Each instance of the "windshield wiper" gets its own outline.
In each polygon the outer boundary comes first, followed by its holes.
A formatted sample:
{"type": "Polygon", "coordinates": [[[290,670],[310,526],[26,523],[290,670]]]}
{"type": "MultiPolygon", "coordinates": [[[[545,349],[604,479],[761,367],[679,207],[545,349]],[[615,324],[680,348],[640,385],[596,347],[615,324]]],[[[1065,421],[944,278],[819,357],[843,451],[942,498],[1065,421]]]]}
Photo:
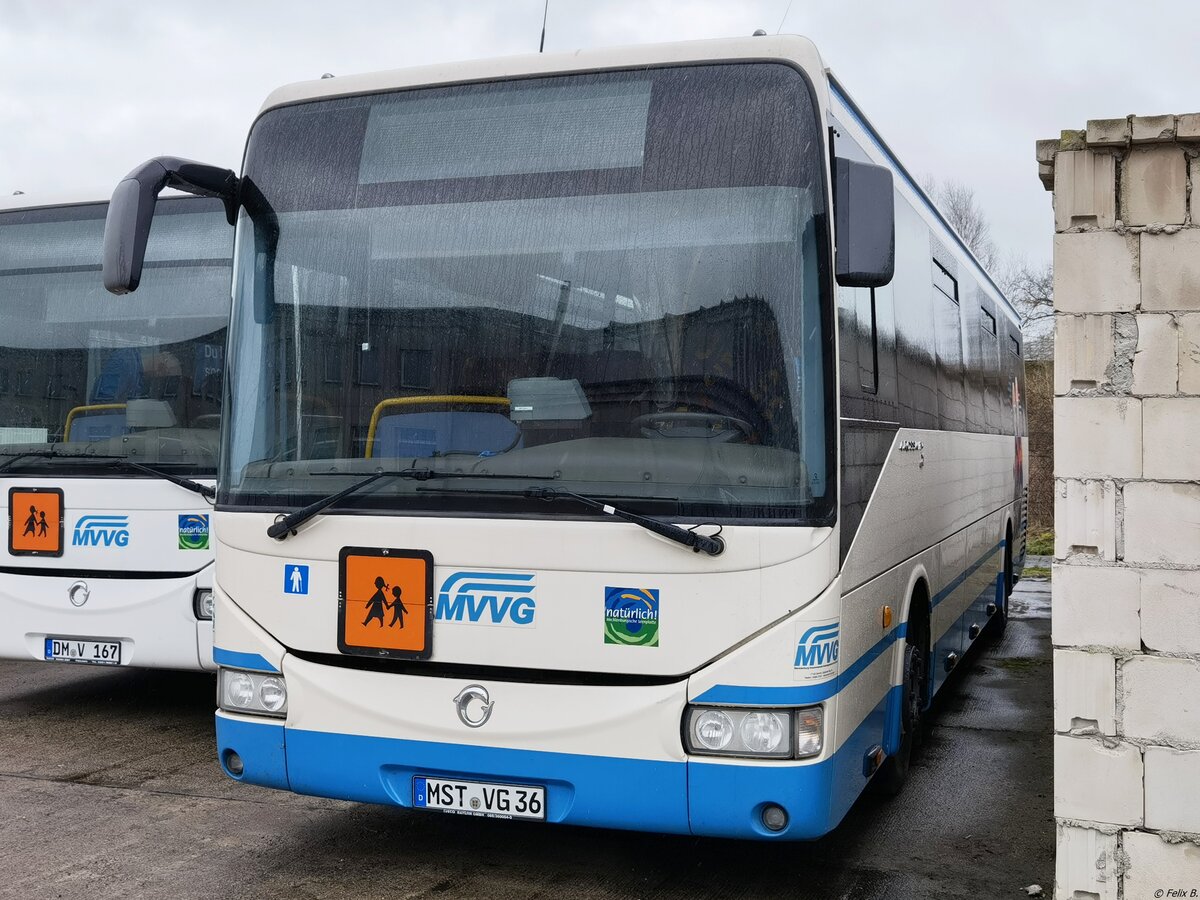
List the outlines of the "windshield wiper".
{"type": "MultiPolygon", "coordinates": [[[[267,535],[278,540],[283,540],[302,524],[342,499],[383,478],[390,477],[421,481],[458,478],[529,480],[553,480],[555,476],[461,472],[444,472],[426,468],[409,468],[397,470],[381,470],[352,484],[344,489],[314,502],[293,513],[279,517],[267,530],[267,535]]],[[[348,473],[334,472],[312,474],[343,475],[348,473]]]]}
{"type": "Polygon", "coordinates": [[[109,461],[125,459],[121,455],[85,453],[74,453],[58,451],[51,449],[38,450],[21,452],[0,463],[0,472],[7,471],[20,461],[32,458],[92,459],[109,461]]]}
{"type": "Polygon", "coordinates": [[[117,457],[113,460],[115,465],[123,465],[165,480],[199,494],[209,500],[215,499],[216,493],[215,487],[203,484],[192,479],[177,475],[121,457],[117,457]]]}
{"type": "Polygon", "coordinates": [[[0,464],[0,473],[12,468],[19,461],[30,458],[63,459],[80,460],[84,459],[101,461],[106,466],[125,466],[164,479],[210,499],[215,498],[216,492],[214,488],[188,478],[175,475],[129,459],[123,455],[63,452],[50,449],[19,453],[0,464]]]}
{"type": "Polygon", "coordinates": [[[526,497],[548,501],[569,500],[639,526],[670,540],[691,548],[695,552],[704,552],[711,556],[721,555],[725,548],[725,541],[718,535],[705,535],[668,523],[623,510],[588,496],[561,489],[547,488],[530,488],[524,492],[526,497]]]}

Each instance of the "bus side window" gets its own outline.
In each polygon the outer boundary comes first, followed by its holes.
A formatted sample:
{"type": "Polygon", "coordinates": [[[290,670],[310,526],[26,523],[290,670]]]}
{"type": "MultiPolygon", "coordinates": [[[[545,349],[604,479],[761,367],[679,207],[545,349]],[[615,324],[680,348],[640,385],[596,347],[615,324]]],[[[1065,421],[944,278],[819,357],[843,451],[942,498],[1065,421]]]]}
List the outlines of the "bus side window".
{"type": "Polygon", "coordinates": [[[964,380],[963,340],[958,280],[935,258],[932,263],[934,306],[935,349],[937,358],[938,411],[942,430],[967,431],[966,396],[964,380]]]}
{"type": "Polygon", "coordinates": [[[994,336],[996,333],[996,324],[995,317],[985,308],[981,308],[982,315],[981,322],[981,326],[986,333],[994,336]]]}
{"type": "Polygon", "coordinates": [[[1005,375],[1004,359],[1000,355],[1003,349],[999,339],[995,314],[986,306],[981,306],[981,320],[982,342],[985,372],[987,377],[985,396],[987,431],[994,434],[1003,433],[1004,425],[1002,411],[1006,409],[1005,393],[1007,386],[1005,375]]]}
{"type": "Polygon", "coordinates": [[[956,278],[940,263],[934,258],[933,263],[933,278],[934,286],[946,297],[955,303],[959,303],[958,283],[956,278]]]}
{"type": "Polygon", "coordinates": [[[843,390],[859,390],[867,394],[876,394],[878,390],[878,332],[874,289],[838,287],[838,295],[842,369],[841,374],[843,390]]]}
{"type": "Polygon", "coordinates": [[[858,345],[858,355],[859,385],[865,393],[875,394],[878,390],[878,333],[876,311],[876,294],[875,289],[856,288],[856,314],[859,338],[858,345]]]}

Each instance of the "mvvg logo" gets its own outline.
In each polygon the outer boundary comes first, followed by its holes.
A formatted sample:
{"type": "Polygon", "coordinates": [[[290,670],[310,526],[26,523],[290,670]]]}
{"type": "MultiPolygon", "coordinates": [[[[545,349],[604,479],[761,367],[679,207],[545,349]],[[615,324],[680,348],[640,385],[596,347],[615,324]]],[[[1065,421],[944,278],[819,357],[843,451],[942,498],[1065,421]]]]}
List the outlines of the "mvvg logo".
{"type": "Polygon", "coordinates": [[[823,678],[833,673],[839,657],[839,640],[840,624],[836,621],[809,627],[799,639],[794,664],[797,674],[807,679],[823,678]]]}
{"type": "Polygon", "coordinates": [[[435,620],[468,624],[492,626],[524,627],[533,625],[536,611],[535,576],[531,574],[462,571],[453,573],[444,580],[439,591],[435,611],[435,620]]]}
{"type": "Polygon", "coordinates": [[[83,515],[75,523],[72,540],[73,546],[111,547],[126,547],[129,542],[128,516],[116,515],[83,515]]]}

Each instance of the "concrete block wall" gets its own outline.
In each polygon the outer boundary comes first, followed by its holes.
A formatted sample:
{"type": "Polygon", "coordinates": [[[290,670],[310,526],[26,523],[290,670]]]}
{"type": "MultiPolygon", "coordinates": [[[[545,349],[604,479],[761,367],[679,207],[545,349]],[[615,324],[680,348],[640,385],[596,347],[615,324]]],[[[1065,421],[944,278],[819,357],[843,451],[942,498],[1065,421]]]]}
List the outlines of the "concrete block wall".
{"type": "Polygon", "coordinates": [[[1038,175],[1053,197],[1056,328],[1054,387],[1056,523],[1052,632],[1054,648],[1055,809],[1059,827],[1055,897],[1061,900],[1117,900],[1200,894],[1200,114],[1097,120],[1037,146],[1038,175]]]}

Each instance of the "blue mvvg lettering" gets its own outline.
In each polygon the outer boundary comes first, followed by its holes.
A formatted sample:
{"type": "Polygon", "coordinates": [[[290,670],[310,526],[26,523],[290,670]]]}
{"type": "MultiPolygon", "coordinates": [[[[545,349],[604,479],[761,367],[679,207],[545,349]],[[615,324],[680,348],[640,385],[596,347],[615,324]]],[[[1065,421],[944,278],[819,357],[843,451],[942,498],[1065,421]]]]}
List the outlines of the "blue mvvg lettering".
{"type": "Polygon", "coordinates": [[[526,574],[477,572],[456,572],[445,579],[439,592],[435,610],[435,620],[480,625],[531,626],[535,621],[536,605],[534,575],[526,574]]]}
{"type": "Polygon", "coordinates": [[[831,665],[837,662],[839,653],[839,625],[834,623],[828,625],[816,626],[806,631],[798,643],[794,666],[798,668],[816,668],[831,665]]]}
{"type": "Polygon", "coordinates": [[[128,526],[128,516],[108,515],[83,515],[75,522],[72,538],[72,545],[86,547],[115,547],[122,548],[129,545],[130,533],[128,526]]]}

